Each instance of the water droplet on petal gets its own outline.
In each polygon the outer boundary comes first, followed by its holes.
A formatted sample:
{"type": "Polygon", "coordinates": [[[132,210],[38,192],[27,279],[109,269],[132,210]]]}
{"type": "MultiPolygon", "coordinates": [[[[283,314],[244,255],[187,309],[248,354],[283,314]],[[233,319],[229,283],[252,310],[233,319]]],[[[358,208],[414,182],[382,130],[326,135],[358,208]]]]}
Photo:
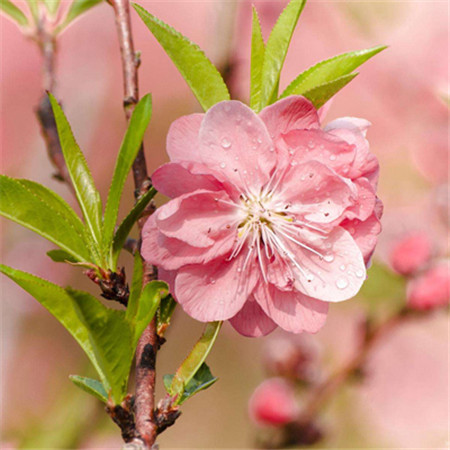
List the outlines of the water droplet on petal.
{"type": "Polygon", "coordinates": [[[306,276],[308,282],[310,282],[314,280],[314,275],[312,274],[307,274],[307,278],[306,276]]]}
{"type": "Polygon", "coordinates": [[[225,138],[223,138],[221,142],[222,147],[225,149],[229,149],[231,146],[232,145],[229,139],[225,138]]]}
{"type": "Polygon", "coordinates": [[[301,181],[305,181],[306,177],[307,176],[302,175],[300,178],[301,181]]]}
{"type": "Polygon", "coordinates": [[[338,289],[345,289],[349,284],[348,280],[345,278],[340,278],[336,281],[336,285],[338,289]]]}
{"type": "Polygon", "coordinates": [[[355,273],[355,274],[358,278],[362,278],[364,275],[364,271],[360,270],[357,270],[355,273]]]}
{"type": "Polygon", "coordinates": [[[216,280],[215,282],[215,279],[211,279],[209,280],[210,284],[215,284],[216,280]]]}
{"type": "Polygon", "coordinates": [[[222,162],[221,164],[220,162],[220,168],[224,169],[226,167],[226,163],[222,162]]]}
{"type": "Polygon", "coordinates": [[[258,144],[261,144],[262,142],[262,140],[259,136],[257,139],[258,144]]]}
{"type": "Polygon", "coordinates": [[[330,255],[326,255],[324,258],[324,261],[329,262],[333,262],[334,260],[334,256],[333,254],[329,254],[330,255]]]}
{"type": "Polygon", "coordinates": [[[330,155],[329,159],[332,161],[335,161],[336,159],[336,155],[332,155],[334,154],[330,155]]]}
{"type": "Polygon", "coordinates": [[[342,271],[345,271],[346,266],[344,265],[342,265],[338,268],[342,271]]]}
{"type": "Polygon", "coordinates": [[[313,141],[309,141],[307,145],[308,145],[308,148],[312,149],[316,146],[315,145],[313,141]]]}
{"type": "Polygon", "coordinates": [[[354,228],[350,228],[349,231],[353,236],[355,233],[355,229],[354,228]]]}
{"type": "Polygon", "coordinates": [[[242,268],[240,267],[238,267],[237,270],[238,273],[241,273],[242,272],[242,268]]]}

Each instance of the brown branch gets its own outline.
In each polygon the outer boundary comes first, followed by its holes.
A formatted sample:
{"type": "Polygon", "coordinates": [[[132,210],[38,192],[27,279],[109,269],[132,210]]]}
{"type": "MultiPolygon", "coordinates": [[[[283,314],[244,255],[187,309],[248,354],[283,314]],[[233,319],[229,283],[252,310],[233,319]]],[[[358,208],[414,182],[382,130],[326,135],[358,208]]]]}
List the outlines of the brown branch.
{"type": "Polygon", "coordinates": [[[42,55],[43,89],[44,93],[36,109],[36,114],[41,128],[41,132],[46,144],[48,155],[50,160],[57,171],[54,176],[57,179],[64,182],[73,190],[72,183],[65,163],[60,144],[55,120],[50,102],[46,92],[53,92],[55,85],[55,69],[56,47],[56,40],[52,32],[46,29],[45,20],[44,16],[39,21],[34,39],[38,45],[42,55]]]}
{"type": "MultiPolygon", "coordinates": [[[[155,442],[158,430],[158,426],[155,416],[155,391],[156,375],[155,371],[156,355],[159,346],[155,318],[144,331],[138,343],[136,354],[136,384],[135,407],[136,437],[130,445],[151,449],[155,442]]],[[[136,55],[134,48],[131,29],[130,9],[129,0],[109,0],[114,10],[122,62],[124,86],[124,98],[123,103],[126,116],[128,120],[139,98],[138,83],[138,72],[139,60],[136,55]]],[[[151,186],[147,170],[143,147],[142,145],[133,165],[133,174],[136,192],[136,198],[147,191],[151,186]]],[[[144,284],[156,278],[156,269],[144,262],[144,284]]],[[[141,229],[144,221],[140,220],[138,224],[141,229]]]]}

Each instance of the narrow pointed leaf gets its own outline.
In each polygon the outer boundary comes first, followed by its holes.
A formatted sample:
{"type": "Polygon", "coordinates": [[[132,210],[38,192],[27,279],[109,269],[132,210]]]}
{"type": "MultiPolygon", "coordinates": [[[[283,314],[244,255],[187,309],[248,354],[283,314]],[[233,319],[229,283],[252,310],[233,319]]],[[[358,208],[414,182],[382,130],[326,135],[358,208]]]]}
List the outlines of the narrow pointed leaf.
{"type": "Polygon", "coordinates": [[[137,250],[134,256],[134,262],[132,280],[130,292],[126,312],[126,316],[127,320],[132,320],[136,315],[138,308],[139,302],[139,298],[141,294],[143,286],[143,265],[141,255],[137,250]]]}
{"type": "Polygon", "coordinates": [[[51,250],[47,252],[47,255],[55,262],[64,262],[75,263],[80,262],[71,255],[65,251],[64,250],[54,249],[56,250],[51,250]]]}
{"type": "Polygon", "coordinates": [[[87,228],[96,243],[100,245],[101,220],[102,208],[100,196],[95,186],[92,176],[85,159],[73,135],[72,131],[65,115],[57,101],[53,95],[49,93],[49,98],[52,106],[62,150],[64,157],[75,191],[76,195],[85,219],[87,228]]]}
{"type": "Polygon", "coordinates": [[[157,322],[157,334],[162,337],[170,324],[172,316],[176,307],[176,302],[171,295],[169,295],[162,299],[161,298],[160,308],[158,309],[157,322]]]}
{"type": "Polygon", "coordinates": [[[11,1],[7,0],[0,0],[0,10],[8,17],[14,21],[20,26],[28,26],[28,20],[25,14],[15,5],[11,1]]]}
{"type": "Polygon", "coordinates": [[[358,73],[354,73],[352,74],[346,75],[336,79],[328,83],[324,83],[302,94],[311,101],[315,107],[317,109],[324,105],[328,100],[344,87],[358,75],[358,73]]]}
{"type": "Polygon", "coordinates": [[[160,303],[161,297],[168,295],[168,287],[166,283],[157,279],[146,284],[143,288],[140,297],[139,297],[135,315],[130,319],[134,327],[134,341],[136,345],[139,338],[144,330],[153,318],[160,303]]]}
{"type": "Polygon", "coordinates": [[[261,98],[258,110],[262,109],[270,103],[271,99],[276,98],[281,70],[286,56],[291,39],[306,0],[291,0],[279,17],[266,43],[262,73],[262,87],[261,98]]]}
{"type": "Polygon", "coordinates": [[[0,214],[9,219],[39,234],[55,244],[68,253],[78,261],[90,261],[89,251],[87,246],[84,226],[79,218],[73,210],[60,196],[43,186],[35,182],[22,179],[14,179],[0,174],[0,214]]]}
{"type": "Polygon", "coordinates": [[[59,32],[82,14],[93,7],[102,2],[102,0],[74,0],[71,5],[63,22],[58,29],[59,32]]]}
{"type": "Polygon", "coordinates": [[[211,322],[206,325],[204,332],[200,339],[199,339],[190,353],[177,370],[171,384],[171,395],[178,395],[178,401],[180,400],[185,388],[197,372],[204,362],[212,347],[216,339],[222,324],[222,322],[211,322]]]}
{"type": "Polygon", "coordinates": [[[200,48],[174,29],[152,15],[139,5],[133,4],[135,9],[141,18],[172,60],[189,86],[205,111],[215,104],[221,101],[230,99],[230,95],[221,75],[215,67],[200,48]]]}
{"type": "Polygon", "coordinates": [[[291,95],[302,95],[306,92],[320,85],[331,82],[339,78],[347,75],[351,73],[358,67],[369,59],[377,54],[386,48],[386,46],[378,46],[373,48],[357,51],[345,53],[323,61],[311,67],[302,73],[293,81],[289,85],[281,95],[282,98],[291,95]]]}
{"type": "Polygon", "coordinates": [[[136,106],[131,117],[126,134],[120,148],[118,155],[105,209],[102,234],[105,253],[110,253],[114,234],[120,201],[126,179],[142,143],[144,133],[150,121],[152,110],[152,100],[150,95],[145,95],[136,106]]]}
{"type": "Polygon", "coordinates": [[[93,343],[88,329],[81,318],[76,304],[66,290],[46,280],[42,279],[30,274],[4,265],[0,265],[0,271],[11,279],[31,295],[55,317],[67,330],[71,334],[81,347],[89,358],[99,374],[105,386],[108,386],[105,375],[97,358],[93,343]]]}
{"type": "Polygon", "coordinates": [[[70,375],[69,378],[75,385],[98,399],[106,404],[108,401],[108,395],[103,385],[100,381],[93,379],[76,375],[70,375]]]}
{"type": "MultiPolygon", "coordinates": [[[[199,392],[208,388],[214,384],[219,378],[213,376],[207,364],[203,363],[198,370],[194,376],[185,387],[183,394],[178,398],[176,403],[180,405],[191,397],[199,392]]],[[[163,380],[166,391],[170,393],[170,389],[172,381],[173,381],[174,375],[164,375],[163,380]]]]}
{"type": "Polygon", "coordinates": [[[115,267],[116,265],[119,254],[122,249],[124,244],[134,225],[144,211],[146,207],[157,192],[153,187],[137,201],[133,208],[128,214],[119,226],[115,234],[113,244],[113,263],[115,267]]]}
{"type": "Polygon", "coordinates": [[[111,309],[106,307],[91,295],[85,292],[73,290],[68,288],[67,292],[69,296],[78,307],[78,313],[89,334],[97,361],[111,388],[111,396],[115,404],[119,404],[126,395],[127,383],[135,348],[133,341],[134,332],[132,326],[125,318],[125,311],[111,309]]]}
{"type": "Polygon", "coordinates": [[[51,15],[55,15],[55,14],[58,9],[60,2],[60,0],[43,0],[43,2],[51,15]]]}
{"type": "Polygon", "coordinates": [[[262,70],[264,59],[265,46],[262,34],[261,27],[257,12],[253,5],[252,14],[252,29],[251,52],[251,80],[250,103],[251,109],[257,109],[260,101],[261,94],[262,70]]]}

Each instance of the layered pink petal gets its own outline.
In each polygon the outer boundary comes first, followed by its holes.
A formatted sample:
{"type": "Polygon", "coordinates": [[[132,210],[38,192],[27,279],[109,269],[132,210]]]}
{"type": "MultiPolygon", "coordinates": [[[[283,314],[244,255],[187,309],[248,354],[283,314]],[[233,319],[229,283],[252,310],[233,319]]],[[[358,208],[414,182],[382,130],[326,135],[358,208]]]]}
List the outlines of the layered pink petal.
{"type": "Polygon", "coordinates": [[[185,312],[195,319],[204,322],[222,320],[227,320],[235,316],[242,308],[245,302],[253,290],[259,277],[253,263],[249,264],[248,270],[244,273],[241,269],[244,257],[240,256],[230,261],[219,259],[204,265],[194,265],[182,267],[178,272],[175,281],[175,295],[177,300],[182,306],[185,312]]]}
{"type": "Polygon", "coordinates": [[[303,164],[290,165],[283,178],[276,192],[276,197],[286,203],[286,214],[292,213],[299,217],[315,223],[331,223],[340,217],[348,207],[354,205],[356,198],[356,191],[350,183],[323,164],[316,161],[311,161],[303,164]]]}
{"type": "Polygon", "coordinates": [[[318,233],[303,231],[298,242],[302,242],[310,248],[292,243],[286,243],[297,264],[291,266],[295,276],[295,288],[306,295],[326,302],[337,302],[349,299],[356,295],[366,277],[366,269],[361,251],[349,232],[342,228],[338,227],[326,235],[320,236],[318,233]]]}
{"type": "Polygon", "coordinates": [[[290,155],[289,160],[299,163],[311,161],[318,161],[332,169],[340,175],[346,176],[355,158],[356,152],[355,147],[338,137],[320,130],[310,130],[308,131],[293,131],[283,136],[283,139],[290,155]]]}
{"type": "Polygon", "coordinates": [[[238,101],[220,102],[208,110],[202,123],[199,135],[200,144],[200,161],[213,170],[226,176],[228,180],[243,191],[252,189],[256,192],[268,181],[270,174],[276,163],[276,156],[271,138],[263,122],[249,107],[238,101]]]}
{"type": "Polygon", "coordinates": [[[363,134],[364,138],[366,135],[368,130],[371,125],[371,123],[365,119],[352,117],[343,117],[334,120],[330,122],[324,127],[324,131],[330,131],[336,129],[345,129],[356,130],[363,134]]]}
{"type": "Polygon", "coordinates": [[[268,106],[261,111],[259,115],[266,125],[269,132],[273,139],[277,139],[280,135],[285,134],[293,130],[302,130],[316,128],[320,127],[317,111],[309,100],[302,96],[289,96],[273,104],[268,106]]]}
{"type": "Polygon", "coordinates": [[[190,161],[199,162],[199,150],[198,135],[204,114],[193,114],[181,117],[173,122],[168,132],[167,139],[167,152],[172,162],[177,161],[190,161]]]}
{"type": "Polygon", "coordinates": [[[253,296],[250,296],[242,308],[235,316],[230,319],[230,324],[242,335],[249,337],[258,337],[267,335],[274,330],[277,326],[264,312],[255,300],[253,296]]]}
{"type": "MultiPolygon", "coordinates": [[[[152,182],[154,187],[162,194],[172,198],[180,196],[184,194],[193,192],[200,189],[204,190],[215,191],[223,189],[222,183],[216,179],[212,174],[192,173],[192,164],[191,169],[180,163],[168,163],[158,168],[152,175],[152,182]]],[[[197,172],[201,171],[201,167],[197,167],[197,172]]]]}
{"type": "Polygon", "coordinates": [[[382,228],[376,213],[373,213],[369,218],[364,221],[356,220],[358,219],[350,220],[346,220],[341,223],[341,227],[347,230],[352,236],[355,242],[358,246],[363,256],[366,265],[368,265],[375,248],[378,238],[382,228]]]}
{"type": "Polygon", "coordinates": [[[239,223],[239,218],[237,209],[231,202],[230,198],[225,192],[195,191],[194,193],[186,194],[175,199],[159,208],[155,214],[155,218],[156,224],[161,233],[169,237],[178,239],[194,247],[208,247],[214,244],[217,239],[221,239],[227,234],[235,233],[236,228],[239,223]]]}
{"type": "Polygon", "coordinates": [[[354,181],[357,191],[357,197],[356,201],[353,206],[348,208],[345,215],[348,219],[352,219],[356,218],[362,221],[366,220],[367,218],[371,216],[374,210],[376,201],[376,196],[375,191],[372,185],[367,178],[362,177],[354,181]]]}
{"type": "Polygon", "coordinates": [[[294,286],[295,277],[293,272],[291,268],[291,264],[280,256],[281,255],[275,254],[272,259],[267,265],[267,278],[268,282],[276,286],[279,290],[286,291],[292,291],[294,286]]]}
{"type": "Polygon", "coordinates": [[[142,242],[141,253],[147,262],[158,266],[168,270],[175,270],[185,265],[206,263],[230,252],[234,243],[234,236],[230,233],[225,234],[222,238],[217,239],[210,247],[197,247],[190,245],[185,242],[175,238],[171,238],[166,236],[160,232],[156,224],[154,215],[147,220],[142,232],[142,242]]]}
{"type": "Polygon", "coordinates": [[[255,291],[255,299],[267,315],[280,327],[289,332],[298,333],[304,332],[315,333],[324,325],[326,319],[328,308],[328,304],[306,296],[297,291],[292,291],[288,292],[279,290],[273,285],[260,284],[255,291]]]}

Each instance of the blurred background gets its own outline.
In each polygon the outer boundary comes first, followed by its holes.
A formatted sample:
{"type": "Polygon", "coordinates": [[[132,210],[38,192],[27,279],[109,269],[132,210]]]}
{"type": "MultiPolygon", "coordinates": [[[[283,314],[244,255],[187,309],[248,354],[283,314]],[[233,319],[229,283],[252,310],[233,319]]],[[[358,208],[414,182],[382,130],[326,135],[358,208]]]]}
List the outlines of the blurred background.
{"type": "MultiPolygon", "coordinates": [[[[354,351],[361,318],[407,300],[403,283],[387,269],[393,246],[410,233],[426,233],[431,244],[432,256],[437,261],[448,257],[448,172],[449,4],[444,1],[308,1],[291,44],[280,85],[282,90],[296,75],[314,63],[343,52],[385,44],[390,47],[360,68],[360,75],[334,98],[324,122],[343,116],[364,117],[373,123],[367,137],[381,164],[379,195],[385,205],[383,226],[368,294],[331,308],[327,324],[317,335],[305,337],[305,343],[314,347],[323,375],[341,365],[354,351]]],[[[449,448],[449,324],[446,310],[437,310],[398,326],[379,341],[370,355],[363,379],[341,390],[324,408],[320,418],[325,438],[316,448],[449,448]]],[[[38,303],[10,281],[2,277],[1,398],[2,448],[120,448],[120,434],[95,399],[78,390],[68,379],[68,374],[93,375],[87,360],[70,336],[38,303]]],[[[112,8],[104,1],[74,22],[58,41],[56,96],[60,99],[104,199],[126,123],[122,112],[122,72],[112,8]]],[[[248,401],[255,388],[267,375],[264,358],[274,340],[285,339],[280,330],[258,341],[240,336],[226,324],[207,362],[220,381],[185,404],[181,418],[159,438],[160,448],[252,448],[266,430],[253,423],[248,414],[248,401]]],[[[1,16],[1,129],[2,173],[39,181],[73,202],[67,188],[52,177],[54,170],[49,162],[34,111],[42,94],[41,57],[36,45],[11,22],[1,16]]],[[[230,86],[235,98],[248,100],[251,10],[249,1],[178,1],[139,1],[142,6],[199,44],[220,69],[228,68],[230,86]]],[[[166,160],[165,137],[170,123],[179,116],[201,110],[185,82],[138,17],[133,13],[134,46],[143,53],[139,74],[141,94],[153,93],[153,117],[144,141],[150,172],[166,160]]],[[[95,287],[78,269],[52,262],[45,254],[53,246],[24,228],[2,219],[2,262],[62,284],[75,286],[96,293],[95,287]]],[[[158,358],[159,382],[163,374],[173,373],[200,334],[203,327],[178,310],[158,358]]],[[[254,1],[266,36],[286,2],[254,1]]],[[[123,215],[133,202],[130,179],[121,210],[123,215]]],[[[162,383],[158,384],[158,398],[163,395],[162,383]]],[[[122,262],[129,268],[130,262],[125,255],[122,262]]]]}

